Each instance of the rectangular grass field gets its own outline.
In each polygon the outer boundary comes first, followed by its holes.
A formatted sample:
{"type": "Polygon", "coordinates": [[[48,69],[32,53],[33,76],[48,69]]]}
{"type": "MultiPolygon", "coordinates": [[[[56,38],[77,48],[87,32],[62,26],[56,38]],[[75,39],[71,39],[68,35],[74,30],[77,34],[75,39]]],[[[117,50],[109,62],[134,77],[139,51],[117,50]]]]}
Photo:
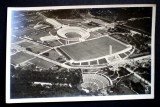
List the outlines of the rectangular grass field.
{"type": "Polygon", "coordinates": [[[25,48],[30,48],[31,52],[36,53],[36,54],[40,53],[49,49],[50,48],[40,44],[34,44],[30,42],[21,42],[23,43],[19,43],[18,45],[25,48]]]}
{"type": "Polygon", "coordinates": [[[34,57],[34,56],[28,54],[21,51],[22,52],[19,52],[11,56],[11,64],[16,65],[23,62],[28,60],[34,57]]]}
{"type": "Polygon", "coordinates": [[[56,61],[60,56],[53,48],[52,50],[50,50],[42,54],[42,56],[43,56],[52,60],[56,61]]]}
{"type": "Polygon", "coordinates": [[[29,61],[32,63],[36,65],[47,69],[52,67],[54,64],[43,59],[37,57],[29,61]]]}
{"type": "Polygon", "coordinates": [[[109,50],[110,44],[112,47],[112,53],[115,53],[127,48],[128,47],[124,44],[120,42],[115,40],[110,37],[104,36],[106,37],[103,37],[96,39],[91,40],[82,42],[76,44],[68,45],[60,47],[61,50],[71,58],[76,61],[87,60],[100,57],[103,56],[109,55],[110,54],[109,50]]]}

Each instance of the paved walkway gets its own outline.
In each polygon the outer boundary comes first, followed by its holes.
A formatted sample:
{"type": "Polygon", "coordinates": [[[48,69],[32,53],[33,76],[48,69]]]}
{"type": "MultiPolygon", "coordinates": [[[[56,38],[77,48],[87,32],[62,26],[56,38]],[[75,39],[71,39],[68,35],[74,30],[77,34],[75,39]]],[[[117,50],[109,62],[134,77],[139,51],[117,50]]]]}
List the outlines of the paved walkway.
{"type": "Polygon", "coordinates": [[[151,83],[149,82],[139,75],[132,70],[128,68],[126,68],[129,72],[134,74],[134,76],[135,76],[148,85],[151,86],[151,83]]]}

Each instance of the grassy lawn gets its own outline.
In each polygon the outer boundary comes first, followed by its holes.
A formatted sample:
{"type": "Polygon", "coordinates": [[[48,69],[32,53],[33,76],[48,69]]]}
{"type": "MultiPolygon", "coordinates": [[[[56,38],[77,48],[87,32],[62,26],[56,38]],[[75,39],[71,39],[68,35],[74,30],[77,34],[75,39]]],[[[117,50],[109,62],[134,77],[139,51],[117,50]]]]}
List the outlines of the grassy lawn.
{"type": "Polygon", "coordinates": [[[34,57],[34,56],[28,54],[23,52],[19,52],[11,56],[11,64],[16,65],[25,61],[34,57]]]}
{"type": "Polygon", "coordinates": [[[126,47],[126,46],[116,41],[115,40],[108,37],[102,37],[97,39],[96,39],[83,42],[71,45],[65,46],[60,47],[60,49],[64,51],[67,55],[71,57],[73,60],[78,61],[90,59],[97,58],[103,56],[109,55],[110,51],[109,53],[109,46],[112,45],[112,53],[115,53],[120,51],[128,47],[126,47]]]}
{"type": "Polygon", "coordinates": [[[60,56],[55,50],[49,50],[51,51],[47,51],[47,52],[42,54],[42,56],[43,56],[52,60],[56,61],[60,56]]]}
{"type": "Polygon", "coordinates": [[[43,45],[30,43],[31,42],[21,42],[23,43],[19,43],[19,45],[34,53],[38,54],[39,53],[45,51],[49,49],[50,48],[43,45]]]}
{"type": "Polygon", "coordinates": [[[42,59],[38,58],[33,58],[35,59],[30,60],[30,62],[36,65],[47,69],[53,66],[54,64],[42,59]]]}
{"type": "Polygon", "coordinates": [[[18,44],[19,46],[27,48],[30,46],[35,45],[33,43],[27,42],[22,42],[18,44]]]}
{"type": "Polygon", "coordinates": [[[32,47],[28,47],[33,51],[31,52],[38,54],[49,49],[49,47],[46,47],[42,45],[33,45],[32,47]]]}

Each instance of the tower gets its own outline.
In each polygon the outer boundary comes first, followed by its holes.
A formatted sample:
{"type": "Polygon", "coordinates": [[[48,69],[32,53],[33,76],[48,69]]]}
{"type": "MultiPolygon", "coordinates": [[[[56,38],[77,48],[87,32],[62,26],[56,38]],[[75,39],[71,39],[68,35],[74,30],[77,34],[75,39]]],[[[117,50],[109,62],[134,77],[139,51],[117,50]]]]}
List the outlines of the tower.
{"type": "Polygon", "coordinates": [[[112,52],[112,45],[109,45],[109,53],[111,56],[112,52]]]}

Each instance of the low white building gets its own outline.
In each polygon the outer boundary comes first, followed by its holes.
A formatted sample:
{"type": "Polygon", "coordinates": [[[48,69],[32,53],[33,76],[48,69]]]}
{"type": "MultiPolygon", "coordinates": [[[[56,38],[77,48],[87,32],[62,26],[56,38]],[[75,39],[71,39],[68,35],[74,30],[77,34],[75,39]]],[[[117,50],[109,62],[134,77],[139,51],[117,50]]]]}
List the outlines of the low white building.
{"type": "Polygon", "coordinates": [[[42,42],[47,41],[52,41],[57,40],[57,36],[53,36],[52,35],[48,36],[45,36],[40,38],[40,39],[42,42]]]}
{"type": "Polygon", "coordinates": [[[58,29],[62,27],[62,24],[57,21],[57,20],[50,18],[46,18],[46,22],[47,22],[54,26],[56,30],[57,29],[58,29]]]}

